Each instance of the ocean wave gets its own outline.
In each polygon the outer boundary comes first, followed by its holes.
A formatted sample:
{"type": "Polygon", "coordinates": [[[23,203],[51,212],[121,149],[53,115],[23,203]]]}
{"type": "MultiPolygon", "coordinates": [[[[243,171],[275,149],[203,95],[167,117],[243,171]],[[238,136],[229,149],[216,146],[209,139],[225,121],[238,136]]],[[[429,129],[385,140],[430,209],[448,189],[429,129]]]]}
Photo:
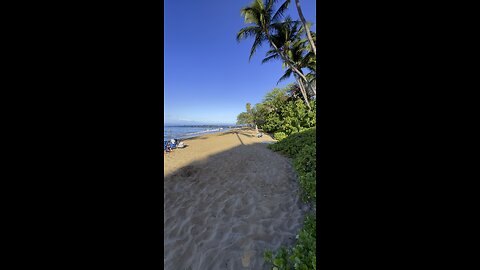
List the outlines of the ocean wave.
{"type": "Polygon", "coordinates": [[[182,127],[165,127],[164,130],[164,140],[175,139],[173,138],[180,139],[184,139],[199,136],[206,134],[209,134],[219,132],[223,132],[231,128],[226,126],[221,127],[217,126],[217,127],[210,126],[198,127],[188,127],[184,126],[182,127]]]}
{"type": "Polygon", "coordinates": [[[207,133],[216,132],[221,130],[224,128],[218,128],[216,129],[208,129],[200,131],[190,133],[186,133],[186,135],[193,135],[207,133]]]}

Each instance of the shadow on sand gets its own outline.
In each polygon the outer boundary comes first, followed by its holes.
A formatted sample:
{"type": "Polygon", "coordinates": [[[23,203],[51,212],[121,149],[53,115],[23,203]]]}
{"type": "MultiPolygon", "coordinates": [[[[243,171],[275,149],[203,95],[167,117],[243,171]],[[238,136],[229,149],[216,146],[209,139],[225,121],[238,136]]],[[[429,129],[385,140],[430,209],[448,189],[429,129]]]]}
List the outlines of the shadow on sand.
{"type": "Polygon", "coordinates": [[[211,156],[205,160],[192,162],[164,177],[164,269],[187,269],[192,266],[201,269],[255,269],[268,269],[263,259],[263,253],[266,249],[274,250],[283,245],[290,245],[294,243],[296,234],[301,227],[306,209],[300,200],[297,181],[290,160],[270,150],[263,143],[243,144],[238,133],[237,135],[242,144],[238,146],[211,156]]]}

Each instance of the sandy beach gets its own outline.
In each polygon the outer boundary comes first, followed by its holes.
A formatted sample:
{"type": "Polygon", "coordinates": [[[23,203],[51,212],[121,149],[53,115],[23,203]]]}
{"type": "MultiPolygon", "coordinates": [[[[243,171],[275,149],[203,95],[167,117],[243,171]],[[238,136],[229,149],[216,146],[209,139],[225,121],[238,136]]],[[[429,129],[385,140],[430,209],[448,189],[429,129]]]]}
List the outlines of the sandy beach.
{"type": "Polygon", "coordinates": [[[253,129],[240,129],[183,140],[187,147],[182,149],[177,149],[165,155],[164,164],[164,269],[175,270],[189,269],[193,270],[238,269],[270,269],[263,259],[264,249],[276,249],[281,246],[294,243],[296,234],[301,227],[306,207],[300,201],[296,177],[291,164],[288,159],[268,149],[267,144],[274,141],[271,137],[265,134],[262,138],[257,138],[253,129]]]}

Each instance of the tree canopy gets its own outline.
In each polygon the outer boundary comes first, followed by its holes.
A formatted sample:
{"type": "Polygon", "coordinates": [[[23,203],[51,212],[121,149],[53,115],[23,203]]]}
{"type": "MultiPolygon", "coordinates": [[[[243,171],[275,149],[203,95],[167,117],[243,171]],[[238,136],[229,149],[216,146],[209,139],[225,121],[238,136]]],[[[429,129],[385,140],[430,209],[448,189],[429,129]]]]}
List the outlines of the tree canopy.
{"type": "Polygon", "coordinates": [[[310,30],[311,23],[304,18],[299,1],[295,1],[296,7],[300,20],[295,20],[283,14],[288,8],[291,1],[287,0],[282,3],[277,10],[275,8],[276,0],[254,0],[250,5],[241,9],[241,13],[247,26],[239,30],[236,37],[237,41],[241,41],[248,38],[253,38],[253,43],[250,51],[249,62],[257,50],[262,44],[267,43],[270,45],[270,50],[266,54],[262,62],[263,63],[279,59],[286,70],[284,74],[279,78],[278,82],[287,79],[293,75],[297,83],[299,92],[309,110],[311,110],[310,100],[316,95],[316,48],[315,44],[316,40],[316,34],[310,30]]]}
{"type": "Polygon", "coordinates": [[[271,133],[282,132],[288,135],[303,131],[316,125],[316,100],[310,100],[310,106],[314,109],[310,110],[298,96],[298,86],[294,84],[290,84],[283,88],[275,88],[266,94],[262,102],[255,105],[247,112],[240,113],[237,118],[237,124],[246,124],[257,125],[265,131],[271,133]]]}

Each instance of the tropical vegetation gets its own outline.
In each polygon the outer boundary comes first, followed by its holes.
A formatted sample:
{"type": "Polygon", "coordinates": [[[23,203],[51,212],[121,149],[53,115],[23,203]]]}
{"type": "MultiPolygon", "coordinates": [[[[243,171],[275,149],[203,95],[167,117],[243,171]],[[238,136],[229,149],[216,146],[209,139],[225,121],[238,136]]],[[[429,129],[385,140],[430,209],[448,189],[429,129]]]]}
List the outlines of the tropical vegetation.
{"type": "Polygon", "coordinates": [[[293,165],[299,177],[302,191],[302,198],[305,203],[314,203],[316,199],[316,128],[314,127],[287,137],[279,142],[268,146],[274,151],[277,151],[293,159],[293,165]]]}
{"type": "Polygon", "coordinates": [[[302,200],[312,206],[312,212],[306,215],[303,227],[298,234],[296,244],[292,247],[288,247],[282,246],[278,251],[265,251],[264,256],[265,260],[273,265],[273,269],[281,270],[294,269],[316,269],[316,211],[315,207],[316,193],[316,128],[312,128],[292,135],[275,144],[269,146],[270,149],[277,151],[293,159],[294,167],[299,177],[299,181],[301,188],[302,200]]]}
{"type": "Polygon", "coordinates": [[[316,95],[316,48],[315,44],[316,38],[316,34],[310,30],[311,23],[307,22],[304,17],[298,0],[295,1],[298,13],[301,20],[294,20],[288,16],[284,15],[289,6],[291,0],[284,1],[276,11],[274,7],[278,0],[254,0],[250,5],[241,9],[241,13],[247,26],[239,30],[237,34],[237,41],[241,41],[250,37],[254,39],[250,52],[250,60],[261,45],[267,42],[270,48],[262,62],[263,63],[274,60],[280,60],[286,69],[285,74],[278,80],[281,81],[288,78],[293,74],[303,99],[307,107],[312,110],[311,106],[308,99],[316,95]],[[305,69],[310,72],[305,74],[305,69]]]}
{"type": "Polygon", "coordinates": [[[310,204],[312,210],[305,218],[303,227],[298,234],[296,244],[292,247],[282,247],[276,251],[265,251],[264,256],[265,260],[271,263],[274,270],[289,269],[316,269],[316,210],[314,206],[316,199],[316,51],[316,33],[311,30],[311,23],[305,20],[299,0],[295,0],[295,6],[300,20],[295,20],[285,14],[292,1],[288,0],[280,2],[276,0],[254,0],[251,4],[241,9],[241,13],[247,26],[239,30],[236,37],[238,42],[250,38],[254,39],[249,56],[250,61],[260,46],[267,44],[269,48],[261,62],[280,61],[285,72],[278,80],[276,84],[293,76],[296,82],[281,88],[275,88],[266,94],[263,100],[252,107],[251,103],[246,103],[246,111],[239,114],[237,118],[237,124],[246,124],[259,127],[265,132],[272,134],[278,142],[269,146],[271,150],[281,153],[292,159],[294,167],[298,175],[302,199],[305,203],[310,204]]]}
{"type": "Polygon", "coordinates": [[[249,107],[246,112],[240,113],[237,117],[237,124],[248,124],[253,126],[258,125],[264,132],[273,134],[275,139],[280,140],[292,134],[300,132],[316,126],[316,100],[312,99],[309,100],[310,110],[299,97],[299,87],[295,84],[290,84],[283,88],[275,88],[266,94],[262,102],[249,107]]]}

